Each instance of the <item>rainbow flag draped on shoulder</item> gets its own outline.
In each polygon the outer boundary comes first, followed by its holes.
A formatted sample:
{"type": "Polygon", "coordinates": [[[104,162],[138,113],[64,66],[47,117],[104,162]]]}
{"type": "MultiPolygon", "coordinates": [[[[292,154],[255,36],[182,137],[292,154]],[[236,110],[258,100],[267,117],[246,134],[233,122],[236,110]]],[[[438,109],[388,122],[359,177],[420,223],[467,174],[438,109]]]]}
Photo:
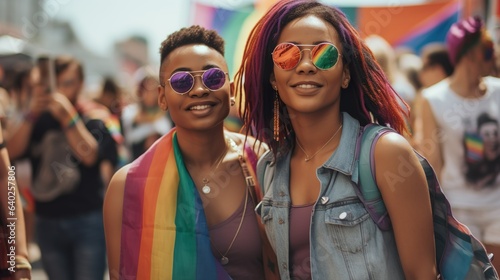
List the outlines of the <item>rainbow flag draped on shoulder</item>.
{"type": "Polygon", "coordinates": [[[211,250],[209,232],[201,199],[191,178],[183,162],[174,128],[169,133],[161,138],[147,151],[140,157],[132,163],[127,175],[124,192],[121,243],[120,270],[120,279],[202,279],[206,280],[215,279],[219,280],[231,279],[222,266],[214,257],[211,250]]]}

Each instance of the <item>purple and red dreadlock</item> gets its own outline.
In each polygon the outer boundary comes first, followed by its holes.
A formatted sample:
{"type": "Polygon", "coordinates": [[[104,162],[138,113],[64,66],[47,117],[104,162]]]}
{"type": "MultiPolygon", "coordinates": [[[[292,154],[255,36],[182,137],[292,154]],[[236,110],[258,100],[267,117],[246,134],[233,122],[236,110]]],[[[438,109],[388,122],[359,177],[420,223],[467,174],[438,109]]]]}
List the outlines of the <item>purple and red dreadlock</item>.
{"type": "Polygon", "coordinates": [[[343,51],[342,59],[344,64],[348,65],[351,78],[349,86],[341,91],[340,110],[348,113],[359,121],[361,125],[366,125],[374,119],[381,124],[389,125],[401,134],[407,131],[405,119],[406,111],[401,106],[398,99],[404,103],[391,86],[383,71],[376,61],[372,53],[343,13],[337,9],[311,0],[284,0],[276,3],[258,22],[251,32],[245,47],[242,63],[235,77],[236,91],[245,94],[245,103],[240,113],[244,121],[247,135],[251,134],[258,139],[268,144],[276,155],[280,151],[285,152],[291,148],[294,142],[293,129],[287,116],[286,107],[280,99],[280,108],[284,108],[280,114],[280,141],[274,141],[273,136],[273,104],[275,96],[275,92],[270,83],[270,79],[273,69],[273,63],[271,54],[284,27],[293,20],[309,15],[314,15],[329,23],[335,28],[339,35],[343,51]]]}

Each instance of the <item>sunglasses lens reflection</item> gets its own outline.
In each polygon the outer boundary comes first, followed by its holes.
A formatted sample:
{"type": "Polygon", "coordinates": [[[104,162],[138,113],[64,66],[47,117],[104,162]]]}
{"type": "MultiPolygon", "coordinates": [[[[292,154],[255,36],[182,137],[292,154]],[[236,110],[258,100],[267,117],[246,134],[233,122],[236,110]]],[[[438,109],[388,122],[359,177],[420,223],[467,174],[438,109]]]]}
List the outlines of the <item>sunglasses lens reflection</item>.
{"type": "MultiPolygon", "coordinates": [[[[226,73],[222,70],[218,68],[210,68],[212,69],[205,70],[201,76],[203,85],[207,88],[212,91],[218,90],[224,86],[226,79],[226,73]]],[[[185,94],[190,91],[193,87],[195,82],[194,76],[189,72],[177,72],[172,75],[169,80],[171,86],[173,90],[180,94],[185,94]]]]}
{"type": "Polygon", "coordinates": [[[209,89],[213,91],[217,90],[221,88],[222,88],[225,83],[225,73],[221,70],[217,68],[212,68],[203,73],[202,80],[205,86],[209,89]]]}
{"type": "Polygon", "coordinates": [[[282,43],[277,46],[273,52],[273,60],[277,66],[284,70],[290,70],[296,67],[300,60],[301,54],[300,48],[293,44],[289,43],[282,43]]]}
{"type": "Polygon", "coordinates": [[[312,53],[313,62],[316,67],[322,70],[328,69],[332,67],[337,63],[339,54],[338,49],[334,45],[323,43],[325,44],[320,44],[313,48],[312,53]]]}
{"type": "Polygon", "coordinates": [[[194,83],[194,78],[190,73],[186,72],[178,72],[174,74],[173,74],[170,79],[170,83],[173,90],[179,93],[183,94],[188,92],[192,87],[194,83]]]}
{"type": "MultiPolygon", "coordinates": [[[[280,68],[284,70],[291,70],[297,66],[301,58],[301,49],[296,45],[292,43],[281,43],[273,50],[272,56],[274,63],[280,68]]],[[[338,50],[333,44],[327,43],[322,43],[315,46],[311,51],[312,62],[318,69],[322,70],[326,70],[335,66],[338,60],[339,54],[338,50]]]]}

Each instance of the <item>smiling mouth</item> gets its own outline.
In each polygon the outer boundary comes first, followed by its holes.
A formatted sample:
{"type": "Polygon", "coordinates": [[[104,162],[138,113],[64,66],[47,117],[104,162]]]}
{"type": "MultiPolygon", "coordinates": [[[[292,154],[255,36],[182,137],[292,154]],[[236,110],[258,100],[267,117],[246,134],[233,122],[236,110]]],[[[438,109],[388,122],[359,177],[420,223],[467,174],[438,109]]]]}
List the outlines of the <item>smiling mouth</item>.
{"type": "Polygon", "coordinates": [[[305,89],[313,88],[317,88],[320,86],[309,84],[303,84],[295,86],[298,88],[307,88],[305,89]]]}
{"type": "Polygon", "coordinates": [[[187,110],[194,111],[207,109],[213,106],[210,105],[196,105],[191,107],[187,110]]]}

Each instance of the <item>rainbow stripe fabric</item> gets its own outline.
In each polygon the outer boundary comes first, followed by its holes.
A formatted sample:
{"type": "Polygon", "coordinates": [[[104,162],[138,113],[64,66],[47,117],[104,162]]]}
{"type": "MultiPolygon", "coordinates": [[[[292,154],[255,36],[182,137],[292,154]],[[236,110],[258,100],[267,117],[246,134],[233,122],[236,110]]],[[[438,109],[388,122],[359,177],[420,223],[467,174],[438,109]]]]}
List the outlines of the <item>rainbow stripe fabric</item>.
{"type": "Polygon", "coordinates": [[[191,178],[183,162],[174,129],[161,138],[147,151],[132,163],[126,178],[123,203],[120,267],[120,279],[231,279],[211,252],[209,232],[201,199],[191,178]]]}
{"type": "Polygon", "coordinates": [[[120,144],[124,142],[124,139],[121,133],[121,127],[119,118],[115,115],[110,114],[107,118],[103,120],[106,127],[110,133],[112,137],[116,142],[116,143],[120,144]]]}
{"type": "Polygon", "coordinates": [[[466,132],[464,136],[465,147],[466,159],[468,163],[477,163],[483,160],[483,154],[484,146],[482,138],[478,134],[474,133],[468,133],[466,132]]]}

